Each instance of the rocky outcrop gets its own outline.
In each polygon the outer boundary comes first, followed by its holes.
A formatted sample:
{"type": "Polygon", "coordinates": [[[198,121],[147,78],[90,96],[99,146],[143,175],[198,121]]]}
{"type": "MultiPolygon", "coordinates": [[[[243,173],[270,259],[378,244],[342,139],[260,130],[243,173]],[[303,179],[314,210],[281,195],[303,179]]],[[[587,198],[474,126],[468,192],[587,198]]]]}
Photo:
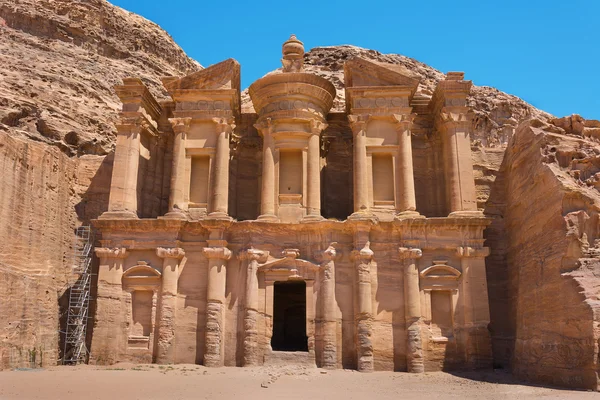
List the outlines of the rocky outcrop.
{"type": "Polygon", "coordinates": [[[200,69],[200,65],[188,57],[159,26],[137,15],[114,6],[103,0],[70,1],[66,0],[5,0],[0,3],[0,96],[0,130],[15,136],[24,137],[59,147],[66,155],[107,154],[114,145],[115,123],[120,104],[113,88],[124,76],[139,76],[159,100],[167,96],[158,79],[163,76],[184,74],[200,69]]]}
{"type": "Polygon", "coordinates": [[[517,376],[541,383],[598,390],[600,322],[600,302],[597,297],[600,286],[600,245],[598,213],[600,209],[600,195],[597,184],[600,177],[600,143],[593,139],[597,123],[573,116],[554,120],[550,124],[535,118],[522,123],[511,139],[486,208],[486,214],[495,220],[486,233],[492,253],[487,260],[487,266],[495,357],[498,364],[512,367],[517,376]]]}
{"type": "Polygon", "coordinates": [[[112,87],[125,76],[138,75],[159,99],[165,99],[159,77],[188,73],[202,67],[189,58],[159,26],[102,0],[71,1],[61,0],[3,0],[0,5],[0,145],[0,249],[0,369],[11,366],[54,365],[59,357],[59,331],[67,302],[66,290],[76,277],[71,272],[72,257],[71,250],[75,227],[106,211],[111,172],[112,156],[104,156],[114,148],[115,123],[121,105],[112,87]]]}

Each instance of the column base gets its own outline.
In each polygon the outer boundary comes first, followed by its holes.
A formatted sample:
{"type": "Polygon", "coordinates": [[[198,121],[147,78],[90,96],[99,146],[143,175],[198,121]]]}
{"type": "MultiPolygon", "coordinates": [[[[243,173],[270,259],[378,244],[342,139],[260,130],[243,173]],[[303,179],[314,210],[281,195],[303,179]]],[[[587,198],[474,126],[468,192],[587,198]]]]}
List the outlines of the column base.
{"type": "Polygon", "coordinates": [[[360,210],[362,211],[357,211],[352,214],[348,217],[348,220],[359,220],[357,221],[364,220],[375,220],[379,219],[375,216],[375,214],[370,211],[364,210],[360,210]]]}
{"type": "Polygon", "coordinates": [[[262,214],[264,215],[260,215],[257,219],[257,221],[266,222],[279,222],[279,219],[276,215],[272,214],[262,214]]]}
{"type": "Polygon", "coordinates": [[[396,214],[395,219],[400,219],[398,220],[407,219],[414,219],[418,218],[419,219],[425,219],[426,217],[422,215],[418,212],[413,210],[405,210],[407,211],[403,211],[396,214]]]}
{"type": "Polygon", "coordinates": [[[139,219],[138,214],[132,211],[106,211],[97,218],[100,219],[139,219]]]}
{"type": "Polygon", "coordinates": [[[167,213],[163,216],[157,218],[161,219],[169,219],[188,220],[188,216],[182,211],[177,209],[176,210],[172,210],[167,213]]]}
{"type": "Polygon", "coordinates": [[[320,215],[306,215],[306,216],[302,218],[301,223],[306,223],[323,221],[326,219],[320,215]]]}
{"type": "Polygon", "coordinates": [[[233,219],[227,213],[221,212],[211,212],[213,213],[209,213],[205,218],[205,219],[218,220],[230,221],[233,219]]]}
{"type": "Polygon", "coordinates": [[[474,210],[470,211],[457,211],[451,212],[448,216],[448,217],[453,218],[467,218],[472,217],[470,218],[476,217],[480,218],[484,217],[484,215],[482,211],[474,210]]]}

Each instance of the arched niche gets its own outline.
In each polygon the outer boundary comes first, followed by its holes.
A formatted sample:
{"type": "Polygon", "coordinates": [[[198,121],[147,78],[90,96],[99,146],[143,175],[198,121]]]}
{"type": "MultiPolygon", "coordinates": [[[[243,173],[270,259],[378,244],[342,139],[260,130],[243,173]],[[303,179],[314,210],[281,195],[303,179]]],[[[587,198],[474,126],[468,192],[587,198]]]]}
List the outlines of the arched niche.
{"type": "Polygon", "coordinates": [[[161,285],[161,273],[143,261],[139,261],[136,265],[127,269],[123,274],[122,281],[123,290],[126,294],[128,330],[128,351],[148,353],[148,358],[151,362],[152,354],[154,333],[156,324],[157,300],[157,293],[161,285]]]}
{"type": "Polygon", "coordinates": [[[458,299],[459,281],[462,274],[459,270],[451,266],[447,265],[447,261],[434,261],[432,266],[426,268],[420,272],[420,286],[423,297],[424,308],[423,315],[425,324],[429,326],[430,335],[432,342],[446,342],[453,339],[454,335],[455,315],[458,303],[458,299]]]}

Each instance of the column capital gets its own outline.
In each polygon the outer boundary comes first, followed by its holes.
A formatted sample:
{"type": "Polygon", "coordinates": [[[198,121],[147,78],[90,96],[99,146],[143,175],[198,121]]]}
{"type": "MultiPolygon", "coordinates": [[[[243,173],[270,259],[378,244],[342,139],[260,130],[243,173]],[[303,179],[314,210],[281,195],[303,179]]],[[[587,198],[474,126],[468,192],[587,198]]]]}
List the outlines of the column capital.
{"type": "Polygon", "coordinates": [[[411,128],[415,118],[416,118],[416,114],[414,113],[409,113],[405,114],[392,114],[392,118],[396,127],[397,130],[404,130],[409,129],[411,128]]]}
{"type": "Polygon", "coordinates": [[[441,124],[445,127],[462,128],[468,128],[472,121],[472,114],[468,107],[463,107],[458,106],[454,107],[443,107],[439,114],[439,120],[441,124]]]}
{"type": "Polygon", "coordinates": [[[95,252],[98,258],[126,258],[129,254],[129,252],[124,248],[120,248],[116,247],[114,248],[95,248],[95,252]]]}
{"type": "Polygon", "coordinates": [[[160,247],[156,249],[157,256],[161,258],[171,258],[180,259],[184,257],[185,253],[184,249],[180,248],[164,248],[160,247]]]}
{"type": "Polygon", "coordinates": [[[357,135],[364,131],[372,115],[368,114],[349,114],[348,119],[350,126],[353,132],[353,134],[357,135]]]}
{"type": "Polygon", "coordinates": [[[228,260],[230,259],[232,254],[230,250],[226,247],[205,247],[203,250],[204,255],[209,259],[219,259],[228,260]]]}
{"type": "Polygon", "coordinates": [[[145,125],[145,118],[138,116],[121,116],[119,120],[115,125],[117,129],[117,135],[121,134],[122,135],[128,135],[134,133],[140,133],[141,131],[147,123],[145,125]]]}
{"type": "Polygon", "coordinates": [[[214,117],[216,118],[212,118],[212,121],[216,123],[217,127],[217,133],[221,133],[223,132],[230,133],[234,130],[236,126],[234,122],[234,118],[228,118],[214,117]]]}
{"type": "Polygon", "coordinates": [[[169,118],[169,122],[171,123],[173,130],[176,134],[179,133],[185,133],[189,130],[192,119],[191,117],[183,117],[181,118],[169,118]]]}
{"type": "Polygon", "coordinates": [[[361,261],[367,263],[373,260],[374,253],[370,248],[370,243],[371,242],[367,241],[362,249],[358,250],[353,250],[351,254],[351,257],[355,260],[361,261]]]}
{"type": "Polygon", "coordinates": [[[461,247],[457,247],[457,256],[462,258],[471,257],[485,257],[489,256],[490,252],[490,251],[489,247],[476,248],[465,246],[459,246],[461,247]]]}
{"type": "Polygon", "coordinates": [[[422,250],[417,248],[399,247],[399,252],[401,259],[417,259],[421,257],[422,255],[422,250]]]}
{"type": "Polygon", "coordinates": [[[319,120],[315,118],[309,120],[310,129],[312,134],[319,135],[328,127],[328,124],[319,120]]]}
{"type": "Polygon", "coordinates": [[[238,258],[242,260],[256,261],[262,263],[266,262],[269,255],[269,251],[263,251],[250,247],[250,248],[243,250],[238,254],[238,258]]]}
{"type": "Polygon", "coordinates": [[[334,246],[337,245],[337,242],[332,242],[328,247],[322,254],[322,257],[324,261],[331,261],[337,258],[337,252],[334,246]]]}
{"type": "Polygon", "coordinates": [[[263,137],[265,134],[270,135],[272,132],[273,127],[273,123],[271,118],[260,118],[254,125],[254,126],[259,132],[263,137]]]}

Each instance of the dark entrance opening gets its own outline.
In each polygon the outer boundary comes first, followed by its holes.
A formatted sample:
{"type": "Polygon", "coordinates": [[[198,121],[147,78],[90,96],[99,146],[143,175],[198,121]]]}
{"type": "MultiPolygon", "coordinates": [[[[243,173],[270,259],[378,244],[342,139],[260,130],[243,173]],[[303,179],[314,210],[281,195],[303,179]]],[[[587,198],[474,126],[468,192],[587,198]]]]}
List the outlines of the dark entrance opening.
{"type": "Polygon", "coordinates": [[[296,281],[292,282],[274,282],[274,312],[273,334],[271,343],[273,351],[308,351],[306,329],[306,285],[304,281],[296,281]]]}

